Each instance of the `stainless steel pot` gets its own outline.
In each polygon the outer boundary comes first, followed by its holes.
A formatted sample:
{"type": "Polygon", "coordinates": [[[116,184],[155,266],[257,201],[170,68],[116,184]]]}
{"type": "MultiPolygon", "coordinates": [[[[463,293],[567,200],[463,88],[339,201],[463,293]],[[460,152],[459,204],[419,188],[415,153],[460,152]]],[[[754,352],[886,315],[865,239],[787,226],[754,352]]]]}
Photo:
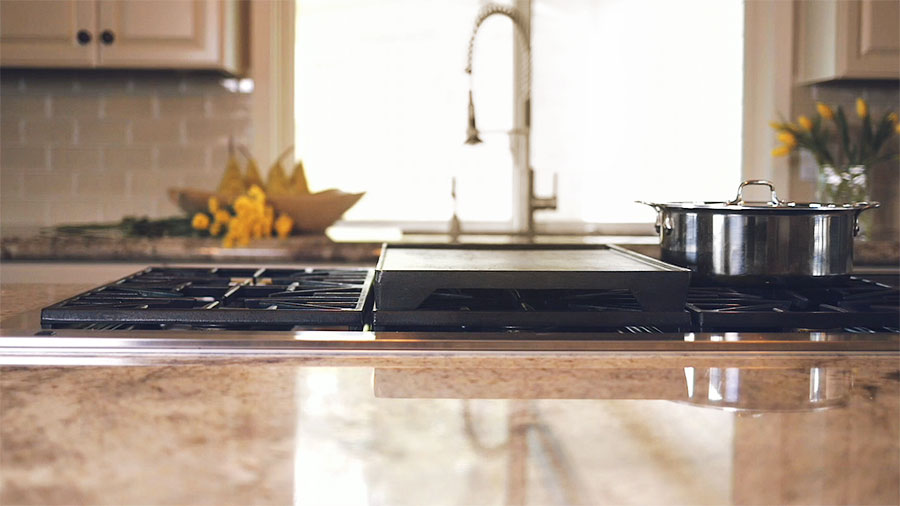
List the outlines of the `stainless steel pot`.
{"type": "Polygon", "coordinates": [[[773,184],[765,180],[749,180],[741,183],[735,199],[727,202],[705,202],[643,203],[657,210],[656,229],[660,233],[662,260],[690,268],[701,276],[736,281],[740,279],[756,281],[762,278],[834,278],[848,275],[852,267],[853,238],[859,233],[858,217],[861,212],[879,206],[878,202],[861,202],[848,204],[797,203],[778,200],[773,184]],[[743,200],[743,189],[749,185],[762,185],[770,188],[770,200],[765,202],[748,202],[743,200]]]}
{"type": "Polygon", "coordinates": [[[723,409],[743,413],[788,412],[812,411],[846,406],[849,401],[853,383],[853,374],[849,368],[839,367],[784,368],[750,367],[703,368],[684,367],[687,392],[687,402],[695,405],[723,409]]]}

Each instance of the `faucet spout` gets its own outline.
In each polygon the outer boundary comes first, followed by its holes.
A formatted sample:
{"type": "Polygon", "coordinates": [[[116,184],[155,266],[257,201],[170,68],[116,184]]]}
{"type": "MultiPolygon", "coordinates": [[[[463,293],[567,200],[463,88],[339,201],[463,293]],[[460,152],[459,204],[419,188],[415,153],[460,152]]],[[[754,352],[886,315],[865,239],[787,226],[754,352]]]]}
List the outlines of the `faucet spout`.
{"type": "MultiPolygon", "coordinates": [[[[469,76],[469,85],[468,120],[466,140],[465,144],[474,145],[482,142],[475,121],[475,111],[472,88],[473,56],[476,36],[483,22],[489,17],[496,14],[506,16],[513,22],[514,26],[522,41],[528,56],[528,67],[527,72],[523,79],[522,88],[525,96],[526,118],[530,118],[530,96],[531,64],[530,31],[528,25],[524,23],[519,12],[515,9],[504,5],[487,4],[479,13],[475,21],[468,45],[466,72],[469,76]]],[[[530,122],[530,121],[526,121],[526,128],[530,122]]]]}
{"type": "MultiPolygon", "coordinates": [[[[517,104],[514,134],[522,134],[513,145],[513,151],[516,162],[517,171],[514,175],[513,183],[517,197],[517,209],[512,221],[515,227],[529,235],[533,235],[535,230],[534,211],[556,209],[557,204],[556,191],[556,179],[554,175],[554,193],[552,197],[540,198],[534,195],[534,172],[530,164],[531,99],[532,58],[531,47],[530,24],[527,17],[524,19],[521,11],[505,5],[490,4],[483,7],[476,18],[468,46],[467,63],[465,71],[469,76],[468,122],[465,143],[471,145],[483,143],[476,125],[472,87],[473,58],[475,39],[480,27],[488,17],[497,14],[507,17],[512,21],[526,56],[524,72],[518,72],[519,80],[517,95],[521,103],[517,104]]],[[[526,13],[530,11],[530,0],[528,0],[526,13]]]]}

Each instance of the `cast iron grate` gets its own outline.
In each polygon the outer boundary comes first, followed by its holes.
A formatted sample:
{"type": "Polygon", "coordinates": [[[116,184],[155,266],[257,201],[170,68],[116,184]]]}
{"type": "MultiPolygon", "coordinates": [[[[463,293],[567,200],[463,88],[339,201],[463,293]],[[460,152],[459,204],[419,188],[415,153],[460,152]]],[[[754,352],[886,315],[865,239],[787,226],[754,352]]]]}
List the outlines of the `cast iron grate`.
{"type": "Polygon", "coordinates": [[[290,330],[296,327],[337,327],[349,329],[362,329],[374,273],[371,269],[179,268],[152,267],[42,309],[42,325],[51,327],[66,326],[90,329],[160,328],[164,329],[181,328],[219,330],[290,330]]]}
{"type": "Polygon", "coordinates": [[[843,329],[849,332],[892,331],[900,325],[900,299],[897,288],[867,280],[851,277],[845,284],[831,287],[809,287],[789,288],[768,286],[755,287],[694,286],[689,289],[686,306],[691,311],[695,326],[705,330],[726,330],[769,329],[774,330],[797,329],[843,329]]]}

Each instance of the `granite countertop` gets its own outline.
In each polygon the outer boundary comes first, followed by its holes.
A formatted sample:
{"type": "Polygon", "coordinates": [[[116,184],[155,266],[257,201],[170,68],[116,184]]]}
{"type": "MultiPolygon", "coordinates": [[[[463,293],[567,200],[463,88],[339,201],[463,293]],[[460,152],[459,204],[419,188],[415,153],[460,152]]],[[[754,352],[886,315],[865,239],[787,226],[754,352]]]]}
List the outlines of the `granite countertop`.
{"type": "MultiPolygon", "coordinates": [[[[433,357],[345,357],[320,353],[314,356],[267,357],[87,356],[0,356],[0,503],[5,504],[199,504],[371,503],[388,504],[587,504],[860,503],[897,504],[900,499],[900,363],[895,355],[747,355],[550,354],[536,357],[502,353],[433,357]],[[710,408],[720,397],[734,400],[741,410],[710,408]]],[[[15,313],[80,291],[83,285],[34,285],[27,287],[5,285],[0,295],[4,314],[15,313]]]]}
{"type": "Polygon", "coordinates": [[[337,242],[324,235],[297,236],[284,239],[265,239],[257,240],[247,247],[223,248],[220,239],[183,237],[137,238],[113,234],[94,235],[54,234],[39,234],[35,235],[5,236],[0,240],[0,260],[40,260],[139,261],[157,262],[164,261],[186,262],[201,261],[228,262],[257,262],[261,261],[278,262],[304,261],[317,262],[374,262],[380,253],[381,242],[366,241],[356,242],[337,242]]]}
{"type": "MultiPolygon", "coordinates": [[[[402,234],[399,230],[385,229],[365,230],[335,227],[328,230],[328,235],[308,235],[291,237],[284,240],[272,239],[256,240],[249,247],[223,248],[220,240],[211,238],[176,237],[144,238],[125,237],[116,233],[83,235],[47,233],[32,229],[6,230],[0,240],[0,260],[91,261],[202,262],[294,262],[375,263],[384,242],[433,243],[450,242],[450,236],[438,234],[402,234]]],[[[544,235],[532,240],[538,243],[590,244],[605,243],[623,245],[640,253],[658,258],[660,250],[655,236],[641,236],[544,235]]],[[[863,266],[884,266],[897,267],[900,263],[900,244],[896,241],[856,241],[854,248],[855,264],[863,266]]],[[[462,238],[465,242],[507,244],[531,240],[523,236],[496,234],[469,234],[462,238]]]]}

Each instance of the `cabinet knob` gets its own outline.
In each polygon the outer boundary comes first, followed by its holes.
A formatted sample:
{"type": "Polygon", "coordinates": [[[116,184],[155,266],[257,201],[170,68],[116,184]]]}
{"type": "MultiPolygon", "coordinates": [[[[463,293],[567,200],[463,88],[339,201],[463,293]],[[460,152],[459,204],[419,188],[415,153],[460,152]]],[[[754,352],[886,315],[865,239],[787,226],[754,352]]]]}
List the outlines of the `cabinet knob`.
{"type": "Polygon", "coordinates": [[[104,44],[108,45],[114,42],[115,38],[114,33],[110,30],[104,30],[101,34],[101,39],[104,44]]]}
{"type": "Polygon", "coordinates": [[[91,42],[92,36],[90,32],[86,30],[79,30],[76,35],[77,42],[81,45],[85,45],[91,42]]]}

